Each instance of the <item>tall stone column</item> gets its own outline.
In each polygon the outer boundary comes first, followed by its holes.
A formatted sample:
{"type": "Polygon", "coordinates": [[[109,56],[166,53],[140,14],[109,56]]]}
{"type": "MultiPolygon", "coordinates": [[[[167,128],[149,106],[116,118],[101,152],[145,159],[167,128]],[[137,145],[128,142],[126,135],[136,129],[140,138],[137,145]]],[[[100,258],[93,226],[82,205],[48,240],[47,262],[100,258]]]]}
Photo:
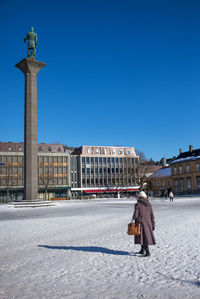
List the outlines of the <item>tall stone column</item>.
{"type": "Polygon", "coordinates": [[[15,65],[25,74],[25,103],[24,126],[24,200],[31,201],[37,200],[38,196],[38,162],[37,155],[38,157],[37,138],[37,76],[39,72],[46,64],[30,58],[26,58],[15,65]]]}

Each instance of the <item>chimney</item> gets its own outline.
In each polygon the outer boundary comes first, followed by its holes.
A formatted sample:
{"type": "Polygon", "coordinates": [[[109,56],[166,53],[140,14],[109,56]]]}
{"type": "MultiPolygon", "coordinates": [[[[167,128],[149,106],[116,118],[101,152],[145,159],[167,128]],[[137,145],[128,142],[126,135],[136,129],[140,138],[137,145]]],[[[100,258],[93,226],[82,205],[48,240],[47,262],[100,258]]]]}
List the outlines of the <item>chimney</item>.
{"type": "Polygon", "coordinates": [[[189,145],[189,151],[192,152],[193,150],[193,145],[189,145]]]}
{"type": "Polygon", "coordinates": [[[179,151],[180,155],[182,152],[182,148],[180,148],[179,151]]]}
{"type": "Polygon", "coordinates": [[[166,159],[165,157],[161,159],[161,161],[162,167],[166,167],[167,164],[166,159]]]}

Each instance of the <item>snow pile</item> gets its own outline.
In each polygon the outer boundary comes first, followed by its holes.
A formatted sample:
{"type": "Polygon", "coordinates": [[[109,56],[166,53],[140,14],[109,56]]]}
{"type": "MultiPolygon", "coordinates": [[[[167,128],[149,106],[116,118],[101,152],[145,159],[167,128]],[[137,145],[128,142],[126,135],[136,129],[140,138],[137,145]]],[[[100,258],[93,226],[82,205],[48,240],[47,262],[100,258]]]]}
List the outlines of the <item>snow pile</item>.
{"type": "Polygon", "coordinates": [[[0,206],[0,232],[1,236],[0,251],[1,277],[0,298],[73,298],[170,298],[200,298],[200,279],[199,260],[200,250],[199,241],[200,219],[199,214],[200,198],[176,198],[174,203],[161,199],[152,200],[156,221],[156,228],[155,232],[157,245],[150,247],[151,256],[146,258],[138,254],[139,246],[134,245],[132,237],[126,234],[127,225],[131,218],[135,201],[131,199],[124,200],[80,201],[69,201],[52,207],[17,209],[0,206]]]}

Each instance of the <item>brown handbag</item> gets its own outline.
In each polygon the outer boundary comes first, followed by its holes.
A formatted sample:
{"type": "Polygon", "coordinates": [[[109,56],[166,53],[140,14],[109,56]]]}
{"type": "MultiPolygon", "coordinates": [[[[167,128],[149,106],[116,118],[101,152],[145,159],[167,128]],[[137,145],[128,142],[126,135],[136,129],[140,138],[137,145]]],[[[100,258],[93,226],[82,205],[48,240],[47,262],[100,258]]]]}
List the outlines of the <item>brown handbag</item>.
{"type": "Polygon", "coordinates": [[[141,226],[138,222],[137,226],[135,223],[129,223],[128,225],[127,234],[130,235],[135,235],[137,236],[141,234],[141,226]]]}

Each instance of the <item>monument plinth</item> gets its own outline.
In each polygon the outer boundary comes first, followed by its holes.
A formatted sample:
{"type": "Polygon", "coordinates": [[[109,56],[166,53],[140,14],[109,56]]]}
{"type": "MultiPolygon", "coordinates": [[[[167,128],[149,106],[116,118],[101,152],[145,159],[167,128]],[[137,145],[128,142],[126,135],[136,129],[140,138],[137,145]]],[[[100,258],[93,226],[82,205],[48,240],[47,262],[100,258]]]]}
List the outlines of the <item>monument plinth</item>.
{"type": "Polygon", "coordinates": [[[38,162],[37,158],[38,154],[37,143],[37,76],[39,72],[46,64],[38,61],[32,58],[26,58],[15,65],[25,74],[25,106],[24,129],[24,199],[29,201],[33,201],[37,200],[38,196],[38,162]]]}

